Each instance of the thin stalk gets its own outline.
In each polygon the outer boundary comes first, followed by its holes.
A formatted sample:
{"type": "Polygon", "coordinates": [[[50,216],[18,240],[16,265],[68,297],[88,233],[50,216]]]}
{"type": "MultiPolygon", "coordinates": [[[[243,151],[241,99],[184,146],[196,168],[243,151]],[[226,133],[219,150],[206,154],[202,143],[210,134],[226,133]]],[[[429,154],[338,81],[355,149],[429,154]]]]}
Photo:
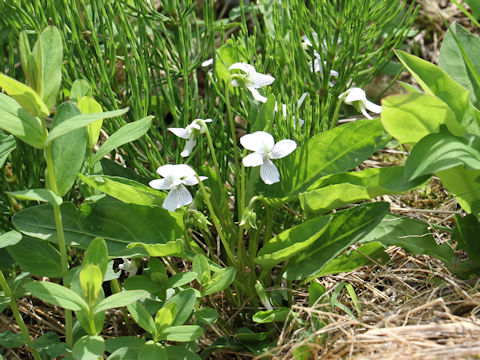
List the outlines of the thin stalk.
{"type": "Polygon", "coordinates": [[[6,296],[10,298],[10,307],[14,315],[16,321],[20,329],[22,335],[31,353],[35,360],[41,360],[40,356],[36,350],[32,348],[33,343],[30,336],[27,328],[24,322],[16,303],[12,293],[4,276],[2,271],[0,271],[0,286],[3,290],[6,296]]]}
{"type": "MultiPolygon", "coordinates": [[[[134,335],[133,329],[130,320],[128,316],[128,313],[125,307],[121,308],[122,315],[123,315],[128,332],[129,335],[134,335]]],[[[111,289],[113,294],[121,292],[119,284],[117,279],[113,279],[110,281],[111,287],[111,289]]]]}

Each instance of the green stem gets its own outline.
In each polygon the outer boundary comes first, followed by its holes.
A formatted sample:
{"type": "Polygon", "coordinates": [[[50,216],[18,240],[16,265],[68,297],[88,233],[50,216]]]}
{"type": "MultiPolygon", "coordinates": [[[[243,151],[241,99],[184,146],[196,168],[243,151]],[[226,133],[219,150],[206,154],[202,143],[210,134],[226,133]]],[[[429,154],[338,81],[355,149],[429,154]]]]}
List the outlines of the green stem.
{"type": "Polygon", "coordinates": [[[272,236],[273,220],[273,211],[268,205],[266,208],[266,222],[263,243],[264,247],[269,242],[272,236]]]}
{"type": "MultiPolygon", "coordinates": [[[[121,311],[123,315],[128,332],[129,335],[134,335],[133,329],[130,320],[128,316],[128,313],[125,307],[121,307],[121,311]]],[[[121,290],[117,279],[112,279],[110,282],[111,286],[112,294],[119,293],[121,290]]]]}
{"type": "Polygon", "coordinates": [[[330,129],[332,129],[337,126],[338,121],[338,117],[340,108],[343,102],[343,98],[337,101],[337,103],[330,127],[330,129]]]}
{"type": "Polygon", "coordinates": [[[18,325],[20,329],[22,335],[32,355],[35,360],[41,360],[40,356],[36,350],[32,348],[33,343],[30,336],[27,328],[25,324],[15,301],[15,299],[12,293],[4,276],[2,271],[0,271],[0,285],[4,292],[6,296],[10,298],[10,307],[12,311],[18,325]]]}

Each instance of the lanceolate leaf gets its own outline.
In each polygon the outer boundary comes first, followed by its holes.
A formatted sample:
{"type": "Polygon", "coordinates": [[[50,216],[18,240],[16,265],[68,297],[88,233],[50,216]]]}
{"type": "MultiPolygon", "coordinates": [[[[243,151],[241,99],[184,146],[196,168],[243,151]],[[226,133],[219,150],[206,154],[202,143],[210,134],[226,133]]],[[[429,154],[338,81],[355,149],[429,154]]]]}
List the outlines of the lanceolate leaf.
{"type": "Polygon", "coordinates": [[[66,309],[77,311],[84,310],[82,311],[88,312],[88,305],[77,293],[70,289],[52,282],[38,281],[26,284],[23,286],[36,297],[44,301],[66,309]]]}
{"type": "Polygon", "coordinates": [[[20,106],[20,104],[10,97],[4,94],[0,93],[0,128],[8,132],[28,144],[36,148],[40,149],[44,147],[44,138],[41,121],[37,118],[33,116],[20,106]]]}
{"type": "Polygon", "coordinates": [[[84,336],[76,341],[72,351],[73,358],[76,360],[97,360],[102,357],[105,350],[105,346],[104,339],[100,336],[84,336]]]}
{"type": "Polygon", "coordinates": [[[290,280],[299,280],[316,275],[332,260],[354,243],[360,240],[376,227],[387,213],[389,209],[388,203],[377,202],[359,205],[347,210],[341,211],[331,215],[331,220],[326,231],[307,249],[291,259],[285,274],[286,278],[290,280]]]}
{"type": "Polygon", "coordinates": [[[22,237],[22,234],[14,230],[7,232],[0,235],[0,248],[3,248],[14,245],[21,241],[22,237]]]}
{"type": "MultiPolygon", "coordinates": [[[[97,101],[89,97],[85,96],[80,99],[78,103],[79,108],[83,114],[95,113],[99,113],[103,111],[102,107],[97,101]]],[[[87,126],[88,140],[88,145],[91,149],[98,141],[99,136],[103,123],[103,119],[100,119],[87,126]]]]}
{"type": "Polygon", "coordinates": [[[51,190],[45,189],[30,189],[26,190],[11,192],[6,192],[10,195],[20,200],[27,200],[44,202],[48,202],[53,205],[59,205],[63,202],[62,198],[54,194],[51,190]]]}
{"type": "MultiPolygon", "coordinates": [[[[81,210],[76,209],[72,203],[64,202],[61,206],[61,210],[66,241],[73,245],[86,249],[94,237],[101,237],[105,239],[109,252],[109,256],[116,257],[149,254],[140,247],[127,250],[126,246],[131,243],[138,242],[150,244],[166,243],[181,238],[183,225],[181,217],[159,207],[149,207],[106,201],[83,206],[81,210]]],[[[22,210],[14,215],[12,219],[15,226],[22,232],[41,239],[57,242],[57,236],[52,207],[48,205],[41,205],[22,210]]]]}
{"type": "Polygon", "coordinates": [[[108,309],[121,307],[126,306],[135,302],[136,301],[149,295],[148,291],[142,290],[132,290],[128,291],[124,291],[110,296],[106,298],[96,305],[94,309],[95,313],[103,311],[108,309]]]}
{"type": "Polygon", "coordinates": [[[427,136],[420,140],[414,147],[405,165],[405,179],[411,180],[423,175],[433,174],[439,171],[450,169],[459,165],[463,165],[467,168],[473,170],[480,170],[480,152],[474,149],[465,138],[456,137],[445,131],[440,132],[442,133],[432,134],[427,136]]]}
{"type": "MultiPolygon", "coordinates": [[[[16,147],[16,143],[14,137],[11,135],[0,134],[0,168],[2,168],[8,156],[16,147]]],[[[1,118],[1,113],[0,116],[1,118]]]]}
{"type": "Polygon", "coordinates": [[[94,161],[96,162],[100,160],[107,154],[114,149],[120,146],[130,142],[136,140],[142,136],[150,129],[151,123],[153,116],[148,116],[144,118],[127,124],[122,127],[109,137],[102,146],[98,150],[94,157],[94,161]]]}
{"type": "Polygon", "coordinates": [[[480,170],[471,170],[467,169],[462,165],[446,170],[437,172],[437,176],[441,179],[443,186],[449,190],[464,210],[468,213],[472,213],[472,204],[477,201],[480,201],[480,182],[477,180],[480,179],[480,170]]]}

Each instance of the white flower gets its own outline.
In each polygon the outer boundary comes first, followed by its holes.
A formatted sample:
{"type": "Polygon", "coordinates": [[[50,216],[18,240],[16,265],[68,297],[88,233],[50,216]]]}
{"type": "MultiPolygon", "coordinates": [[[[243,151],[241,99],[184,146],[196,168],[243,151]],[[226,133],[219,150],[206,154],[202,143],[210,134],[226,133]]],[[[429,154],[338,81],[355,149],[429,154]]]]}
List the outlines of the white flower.
{"type": "MultiPolygon", "coordinates": [[[[322,66],[322,60],[320,55],[317,50],[314,50],[314,54],[315,58],[313,62],[310,63],[310,67],[311,71],[316,73],[320,71],[323,77],[323,70],[326,66],[326,61],[324,61],[322,66]]],[[[309,38],[305,34],[302,39],[303,39],[303,48],[313,47],[313,45],[309,38]]],[[[312,36],[317,46],[319,45],[318,37],[318,33],[312,33],[312,36]]],[[[329,70],[330,77],[338,77],[339,73],[334,70],[329,70]]],[[[327,42],[323,41],[321,47],[322,51],[326,51],[326,43],[327,42]]],[[[329,86],[333,88],[334,84],[332,81],[329,81],[329,86]]],[[[341,43],[341,40],[339,38],[338,43],[341,43]]]]}
{"type": "MultiPolygon", "coordinates": [[[[303,93],[299,100],[297,102],[297,108],[296,110],[294,106],[292,111],[298,110],[302,105],[308,93],[306,92],[304,93],[303,93]]],[[[287,120],[287,106],[286,104],[282,104],[282,111],[284,119],[287,120]]],[[[294,129],[296,128],[296,119],[294,115],[292,115],[292,117],[294,129]]],[[[300,127],[304,125],[304,120],[300,118],[298,120],[300,127]]],[[[278,103],[275,103],[275,106],[274,111],[277,112],[278,110],[278,103]]]]}
{"type": "Polygon", "coordinates": [[[213,58],[209,58],[211,59],[206,60],[203,62],[202,62],[201,66],[203,67],[207,67],[213,64],[213,58]]]}
{"type": "MultiPolygon", "coordinates": [[[[198,184],[195,171],[190,166],[183,164],[176,165],[165,165],[158,168],[156,172],[164,178],[162,179],[156,179],[149,182],[149,185],[153,188],[161,190],[170,190],[162,205],[163,208],[172,212],[181,207],[190,204],[193,200],[192,196],[186,188],[185,185],[189,186],[198,184]]],[[[204,176],[200,176],[200,181],[202,181],[208,178],[204,176]]]]}
{"type": "Polygon", "coordinates": [[[212,122],[212,119],[194,119],[192,123],[185,128],[168,128],[169,132],[170,131],[180,138],[187,139],[186,145],[180,155],[183,157],[188,157],[196,144],[196,136],[199,132],[201,134],[205,133],[204,125],[208,122],[212,122]]]}
{"type": "Polygon", "coordinates": [[[280,181],[280,175],[277,168],[273,163],[272,160],[283,158],[288,155],[296,149],[296,142],[292,140],[282,140],[275,144],[273,136],[266,132],[262,131],[258,131],[251,134],[244,135],[239,139],[243,147],[254,152],[245,157],[242,162],[245,167],[253,167],[260,166],[260,176],[265,183],[269,185],[280,181]]]}
{"type": "MultiPolygon", "coordinates": [[[[239,63],[235,63],[230,66],[228,70],[240,70],[246,73],[242,75],[244,84],[247,88],[252,94],[255,100],[265,103],[268,99],[260,94],[257,89],[271,84],[275,81],[274,77],[256,72],[255,68],[251,65],[250,65],[243,62],[239,63]]],[[[234,79],[231,83],[232,86],[240,86],[239,82],[234,79]]]]}
{"type": "Polygon", "coordinates": [[[354,87],[349,89],[343,93],[339,95],[339,99],[343,99],[345,103],[353,106],[359,111],[368,119],[374,119],[367,113],[366,109],[374,113],[379,114],[381,113],[382,107],[371,102],[367,100],[365,91],[362,88],[354,87]]]}
{"type": "Polygon", "coordinates": [[[136,274],[138,270],[138,268],[134,260],[130,260],[126,258],[122,258],[123,263],[118,265],[118,269],[122,270],[126,273],[128,277],[132,276],[136,274]]]}

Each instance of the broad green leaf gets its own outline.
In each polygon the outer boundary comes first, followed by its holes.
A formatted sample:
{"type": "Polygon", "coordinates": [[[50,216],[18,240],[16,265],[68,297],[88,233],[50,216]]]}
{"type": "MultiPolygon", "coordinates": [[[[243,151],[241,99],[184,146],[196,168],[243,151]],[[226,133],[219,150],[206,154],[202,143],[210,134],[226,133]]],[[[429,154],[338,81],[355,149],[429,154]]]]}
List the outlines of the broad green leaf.
{"type": "Polygon", "coordinates": [[[36,297],[44,301],[63,308],[71,310],[88,312],[88,305],[77,293],[70,289],[52,282],[35,281],[24,285],[25,289],[32,293],[36,297]]]}
{"type": "Polygon", "coordinates": [[[236,272],[233,267],[227,267],[229,268],[224,268],[215,272],[212,277],[211,280],[204,284],[202,282],[202,289],[203,287],[202,295],[205,296],[213,294],[221,291],[228,287],[233,281],[235,277],[236,272]]]}
{"type": "Polygon", "coordinates": [[[318,282],[311,282],[308,286],[308,291],[309,299],[308,303],[310,308],[312,308],[319,304],[321,300],[325,301],[328,297],[324,296],[326,294],[326,290],[324,286],[318,282]]]}
{"type": "Polygon", "coordinates": [[[359,205],[347,210],[340,211],[334,214],[330,215],[331,219],[326,231],[307,249],[291,259],[287,267],[285,276],[289,280],[299,280],[313,276],[320,272],[326,265],[354,243],[360,240],[376,227],[387,213],[389,209],[389,203],[376,202],[359,205]]]}
{"type": "Polygon", "coordinates": [[[97,265],[102,273],[102,279],[104,278],[107,270],[108,262],[108,252],[105,240],[102,238],[96,237],[98,238],[94,238],[88,247],[82,262],[82,267],[88,264],[97,265]]]}
{"type": "MultiPolygon", "coordinates": [[[[0,134],[0,168],[2,168],[8,156],[16,147],[16,143],[14,137],[11,135],[0,134]]],[[[0,116],[1,118],[1,113],[0,116]]]]}
{"type": "Polygon", "coordinates": [[[214,324],[217,320],[218,318],[218,314],[216,310],[212,308],[205,307],[195,312],[194,317],[195,315],[195,321],[201,325],[210,325],[214,324]]]}
{"type": "Polygon", "coordinates": [[[144,178],[138,174],[132,169],[123,166],[112,160],[107,158],[104,158],[100,161],[104,175],[119,177],[132,180],[148,186],[151,179],[144,178]]]}
{"type": "Polygon", "coordinates": [[[283,307],[278,309],[263,311],[259,311],[255,313],[252,317],[252,321],[259,323],[284,322],[288,317],[290,313],[290,308],[283,307]]]}
{"type": "Polygon", "coordinates": [[[267,102],[262,105],[250,130],[249,133],[252,133],[256,131],[265,131],[270,132],[273,126],[273,123],[275,111],[274,111],[276,103],[275,97],[272,95],[270,95],[267,102]]]}
{"type": "Polygon", "coordinates": [[[189,283],[193,281],[197,278],[197,273],[192,271],[188,272],[186,272],[178,273],[172,276],[167,280],[166,285],[167,288],[174,288],[182,286],[189,283]]]}
{"type": "Polygon", "coordinates": [[[100,336],[84,336],[76,341],[73,347],[72,352],[74,359],[79,360],[97,360],[102,357],[105,351],[105,346],[104,339],[100,336]]]}
{"type": "Polygon", "coordinates": [[[0,235],[0,248],[3,248],[11,246],[16,244],[22,240],[22,234],[14,230],[11,230],[11,231],[4,233],[0,235]]]}
{"type": "Polygon", "coordinates": [[[75,130],[83,128],[96,121],[99,119],[105,119],[109,118],[118,117],[124,114],[128,111],[128,107],[123,109],[117,110],[99,113],[87,114],[83,114],[72,117],[53,128],[51,130],[47,137],[46,142],[46,146],[55,139],[71,132],[75,130]]]}
{"type": "MultiPolygon", "coordinates": [[[[233,64],[240,61],[238,52],[232,40],[226,40],[228,41],[217,50],[216,55],[215,71],[217,76],[219,80],[227,82],[228,78],[231,76],[231,72],[227,69],[233,64]]],[[[229,83],[227,86],[231,86],[229,83]]]]}
{"type": "Polygon", "coordinates": [[[380,121],[376,119],[351,122],[321,133],[309,139],[304,146],[296,149],[293,153],[282,159],[274,161],[280,172],[280,182],[272,185],[265,185],[260,179],[257,183],[256,194],[262,194],[268,198],[279,198],[283,201],[289,198],[295,199],[298,194],[306,191],[315,181],[327,175],[351,170],[361,163],[374,152],[382,148],[386,142],[383,136],[383,128],[380,121]]]}
{"type": "Polygon", "coordinates": [[[273,238],[265,245],[261,248],[254,262],[264,267],[271,268],[283,261],[290,259],[299,253],[307,251],[308,248],[318,240],[327,229],[331,220],[331,216],[324,216],[315,218],[308,220],[281,233],[273,238]]]}
{"type": "Polygon", "coordinates": [[[160,343],[156,343],[152,341],[148,341],[143,347],[140,351],[139,355],[138,356],[138,360],[164,360],[168,359],[168,356],[165,349],[160,343]]]}
{"type": "Polygon", "coordinates": [[[127,290],[145,290],[155,295],[161,292],[166,290],[164,286],[154,281],[147,275],[135,275],[127,278],[124,282],[124,288],[127,290]]]}
{"type": "Polygon", "coordinates": [[[173,360],[201,360],[201,357],[194,353],[188,350],[181,346],[171,346],[171,345],[166,348],[168,359],[173,360]]]}
{"type": "MultiPolygon", "coordinates": [[[[175,303],[171,303],[166,306],[164,306],[160,309],[157,312],[155,316],[155,325],[157,337],[159,335],[172,324],[174,318],[177,310],[176,308],[176,304],[175,303]]],[[[159,337],[158,340],[160,339],[159,337]]]]}
{"type": "Polygon", "coordinates": [[[348,204],[363,200],[368,200],[381,195],[388,195],[401,193],[412,189],[424,183],[429,177],[418,178],[413,181],[404,181],[403,177],[404,167],[396,166],[397,167],[369,168],[359,171],[335,174],[324,177],[319,180],[312,185],[307,192],[299,194],[299,200],[302,207],[309,216],[326,212],[332,209],[339,208],[348,204]]]}
{"type": "Polygon", "coordinates": [[[464,128],[455,120],[455,113],[449,108],[447,104],[437,97],[423,94],[404,94],[390,96],[382,100],[382,109],[381,120],[387,132],[398,140],[401,144],[405,143],[414,144],[427,135],[438,132],[442,124],[446,125],[452,134],[459,136],[464,136],[464,128]]]}
{"type": "Polygon", "coordinates": [[[90,85],[89,82],[83,79],[78,79],[73,82],[70,92],[70,100],[76,103],[79,103],[82,98],[85,97],[92,97],[92,90],[90,85]]]}
{"type": "MultiPolygon", "coordinates": [[[[106,201],[82,206],[81,210],[77,209],[72,203],[64,202],[61,206],[61,211],[65,237],[68,244],[86,249],[94,238],[100,237],[106,240],[109,256],[116,257],[139,255],[149,255],[141,246],[126,250],[127,245],[134,242],[141,242],[145,244],[165,244],[181,237],[183,225],[181,216],[169,212],[160,207],[149,207],[106,201]]],[[[11,218],[18,230],[30,236],[54,242],[58,242],[52,206],[47,205],[41,205],[22,210],[11,218]]]]}
{"type": "Polygon", "coordinates": [[[195,290],[191,289],[187,289],[181,291],[177,294],[168,300],[165,305],[174,302],[177,306],[177,312],[174,321],[172,325],[183,325],[188,319],[192,313],[195,307],[196,299],[195,290]]]}
{"type": "Polygon", "coordinates": [[[470,260],[472,260],[480,268],[480,241],[478,241],[478,233],[480,229],[480,223],[474,215],[470,214],[465,216],[457,215],[455,217],[456,226],[452,235],[452,239],[458,242],[456,250],[465,250],[470,260]]]}
{"type": "Polygon", "coordinates": [[[41,55],[41,59],[36,60],[40,62],[39,71],[37,74],[37,90],[44,103],[50,111],[54,106],[60,89],[62,76],[63,54],[63,45],[60,32],[55,26],[47,26],[40,35],[37,45],[41,55]]]}
{"type": "Polygon", "coordinates": [[[143,247],[147,252],[151,256],[159,257],[168,256],[184,256],[185,252],[184,251],[184,247],[182,239],[176,239],[178,240],[168,242],[164,244],[149,244],[136,242],[128,244],[126,249],[132,249],[138,247],[143,247]]]}
{"type": "Polygon", "coordinates": [[[403,248],[408,252],[412,254],[426,254],[434,257],[444,262],[448,262],[454,255],[451,247],[447,244],[438,245],[429,230],[429,224],[419,220],[388,214],[381,223],[361,240],[362,243],[375,242],[379,242],[386,247],[391,246],[398,246],[403,248]]]}
{"type": "Polygon", "coordinates": [[[111,151],[120,146],[138,139],[146,133],[150,129],[151,123],[153,116],[147,116],[147,117],[127,124],[123,126],[108,138],[95,154],[94,159],[95,162],[99,161],[107,154],[111,151]]]}
{"type": "Polygon", "coordinates": [[[163,331],[162,336],[165,339],[169,341],[188,342],[193,341],[197,339],[202,336],[204,331],[203,328],[197,325],[182,325],[180,326],[171,326],[163,331]]]}
{"type": "Polygon", "coordinates": [[[138,300],[143,298],[149,295],[148,291],[140,290],[133,290],[129,291],[125,291],[118,293],[112,295],[106,298],[94,307],[94,314],[108,309],[121,307],[126,306],[135,302],[138,300]]]}
{"type": "MultiPolygon", "coordinates": [[[[84,161],[87,141],[86,129],[80,128],[54,140],[51,144],[51,149],[55,179],[57,187],[57,194],[61,196],[65,195],[73,185],[82,166],[84,161]]],[[[81,111],[72,103],[62,103],[57,109],[51,127],[54,128],[66,123],[71,119],[81,115],[81,111]]]]}
{"type": "Polygon", "coordinates": [[[141,349],[145,343],[145,340],[141,338],[134,336],[119,336],[111,339],[106,339],[105,344],[107,352],[112,353],[118,349],[126,347],[137,350],[141,349]]]}
{"type": "MultiPolygon", "coordinates": [[[[431,63],[403,51],[396,51],[396,55],[414,77],[425,92],[430,95],[434,95],[443,100],[454,113],[458,122],[467,128],[473,122],[478,122],[480,114],[478,110],[472,108],[468,95],[468,91],[455,81],[443,70],[431,63]]],[[[456,133],[452,131],[456,135],[461,135],[456,133]]]]}
{"type": "Polygon", "coordinates": [[[4,94],[0,93],[0,128],[8,132],[28,144],[36,148],[41,149],[44,147],[44,142],[45,138],[43,133],[42,124],[38,118],[33,116],[24,109],[12,98],[4,94]]]}
{"type": "Polygon", "coordinates": [[[10,254],[17,264],[21,266],[22,269],[31,273],[37,276],[45,276],[55,278],[59,278],[63,276],[61,264],[61,257],[59,251],[56,249],[49,243],[42,240],[27,236],[23,236],[22,240],[18,243],[7,248],[8,253],[10,254]]]}
{"type": "Polygon", "coordinates": [[[32,115],[36,117],[42,118],[46,118],[50,113],[49,109],[42,100],[40,96],[33,89],[26,85],[0,72],[0,88],[3,88],[8,95],[12,98],[25,110],[32,115]]]}
{"type": "MultiPolygon", "coordinates": [[[[78,103],[79,108],[83,114],[98,113],[103,111],[102,107],[97,101],[89,97],[85,96],[80,99],[78,103]]],[[[100,132],[103,123],[103,119],[100,119],[87,126],[88,141],[88,145],[91,149],[98,141],[100,132]]]]}
{"type": "Polygon", "coordinates": [[[208,261],[208,260],[205,256],[201,254],[197,254],[194,258],[192,263],[192,267],[193,271],[197,274],[197,278],[200,283],[201,284],[205,284],[209,282],[211,278],[211,274],[210,267],[208,261]]]}
{"type": "Polygon", "coordinates": [[[100,291],[102,287],[103,279],[102,272],[97,265],[89,264],[82,265],[82,268],[80,272],[79,277],[83,292],[86,300],[90,307],[93,307],[96,301],[100,291]]]}
{"type": "Polygon", "coordinates": [[[467,29],[456,23],[452,23],[444,37],[440,50],[438,62],[438,66],[452,77],[456,81],[466,89],[468,90],[470,99],[472,103],[479,107],[480,103],[480,84],[478,81],[478,74],[480,74],[480,64],[477,63],[480,56],[480,39],[471,33],[467,29]]]}
{"type": "MultiPolygon", "coordinates": [[[[127,347],[121,347],[123,348],[119,348],[113,352],[108,356],[107,360],[137,360],[139,355],[140,350],[138,349],[134,349],[127,347]]],[[[143,349],[143,344],[142,347],[143,349]]]]}
{"type": "Polygon", "coordinates": [[[135,181],[119,177],[115,177],[102,175],[90,175],[78,174],[81,180],[91,187],[126,203],[149,206],[161,206],[166,196],[166,193],[156,190],[135,181]]]}
{"type": "Polygon", "coordinates": [[[461,165],[447,170],[437,172],[436,174],[441,180],[444,187],[448,189],[450,193],[454,196],[462,208],[468,213],[472,213],[472,204],[477,201],[480,201],[480,182],[477,180],[480,179],[480,170],[472,170],[466,169],[461,165]]]}
{"type": "Polygon", "coordinates": [[[475,18],[478,19],[480,18],[480,3],[476,0],[466,0],[464,1],[468,4],[472,11],[475,18]]]}
{"type": "Polygon", "coordinates": [[[17,191],[11,192],[5,192],[8,194],[20,200],[28,200],[33,201],[48,202],[53,205],[62,205],[63,199],[48,189],[30,189],[28,190],[17,191]]]}
{"type": "Polygon", "coordinates": [[[22,335],[23,334],[13,333],[9,331],[8,331],[6,332],[1,332],[0,335],[0,346],[4,348],[16,348],[25,345],[25,341],[22,335]]]}
{"type": "Polygon", "coordinates": [[[461,165],[470,170],[480,170],[480,153],[471,146],[467,139],[454,136],[446,131],[440,133],[432,134],[425,137],[416,144],[411,151],[410,155],[405,164],[405,171],[404,175],[405,179],[411,180],[419,177],[423,175],[429,175],[461,165]]]}
{"type": "Polygon", "coordinates": [[[156,328],[154,320],[150,314],[141,303],[137,301],[127,306],[128,309],[131,315],[137,324],[150,334],[153,335],[152,336],[156,334],[156,328]]]}

